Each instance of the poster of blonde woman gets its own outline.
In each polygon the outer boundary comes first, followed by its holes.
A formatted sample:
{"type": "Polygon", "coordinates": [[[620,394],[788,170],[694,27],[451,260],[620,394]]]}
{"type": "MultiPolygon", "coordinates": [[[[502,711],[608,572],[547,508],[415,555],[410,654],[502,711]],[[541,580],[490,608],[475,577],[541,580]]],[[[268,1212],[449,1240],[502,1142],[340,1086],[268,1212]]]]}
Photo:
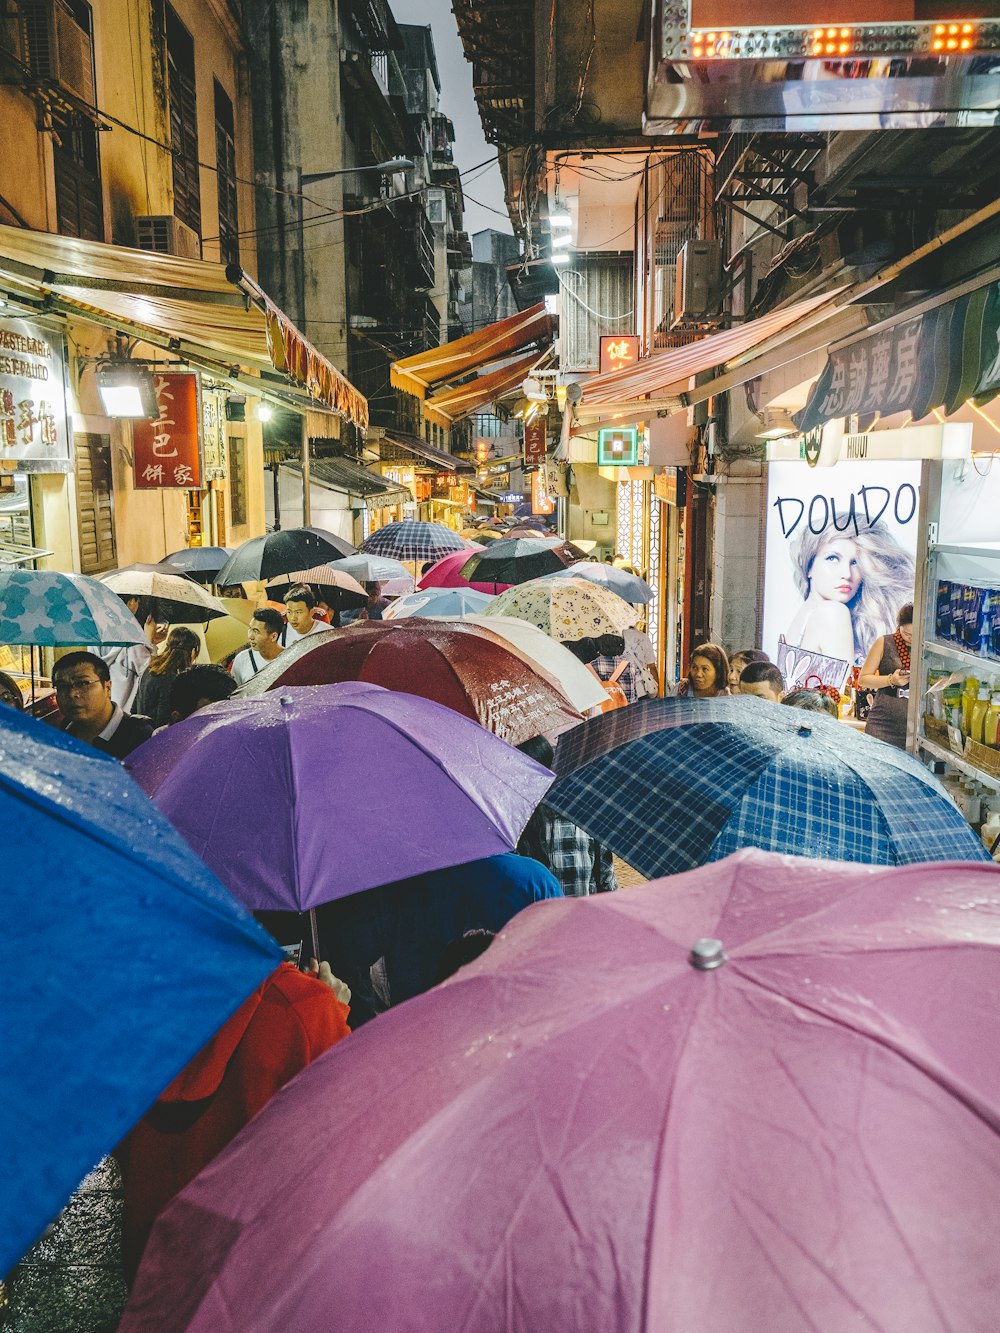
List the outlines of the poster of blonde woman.
{"type": "Polygon", "coordinates": [[[839,463],[830,468],[810,468],[803,463],[776,462],[769,465],[763,639],[763,649],[776,661],[781,643],[801,649],[800,661],[808,654],[852,665],[863,660],[875,639],[895,629],[897,610],[913,598],[919,507],[919,462],[839,463]]]}

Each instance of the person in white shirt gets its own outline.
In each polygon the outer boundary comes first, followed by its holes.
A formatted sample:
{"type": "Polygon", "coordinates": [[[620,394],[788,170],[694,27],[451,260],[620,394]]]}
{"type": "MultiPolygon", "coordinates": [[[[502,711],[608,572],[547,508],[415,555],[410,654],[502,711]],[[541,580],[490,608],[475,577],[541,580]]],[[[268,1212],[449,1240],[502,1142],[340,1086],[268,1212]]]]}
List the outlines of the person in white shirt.
{"type": "Polygon", "coordinates": [[[232,662],[231,673],[238,685],[244,685],[265,666],[282,652],[281,636],[285,626],[281,614],[273,608],[265,607],[256,610],[251,618],[248,629],[249,647],[239,652],[232,662]]]}
{"type": "Polygon", "coordinates": [[[283,642],[285,646],[289,646],[310,633],[331,629],[328,623],[315,618],[316,598],[310,589],[304,585],[297,585],[289,589],[285,599],[285,605],[287,620],[283,642]]]}

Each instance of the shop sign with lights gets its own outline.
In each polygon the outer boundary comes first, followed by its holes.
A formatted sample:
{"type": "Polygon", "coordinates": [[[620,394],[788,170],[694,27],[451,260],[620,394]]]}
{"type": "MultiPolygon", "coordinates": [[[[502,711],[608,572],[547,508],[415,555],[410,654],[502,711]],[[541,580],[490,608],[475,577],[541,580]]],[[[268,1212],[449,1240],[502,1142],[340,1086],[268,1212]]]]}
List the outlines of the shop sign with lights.
{"type": "Polygon", "coordinates": [[[132,428],[134,485],[136,489],[201,489],[202,480],[199,426],[200,422],[198,378],[194,373],[153,374],[153,385],[158,411],[156,418],[135,421],[132,428]]]}
{"type": "Polygon", "coordinates": [[[600,373],[605,374],[635,365],[639,358],[639,337],[635,335],[602,335],[600,339],[600,373]]]}
{"type": "Polygon", "coordinates": [[[964,55],[996,50],[1000,42],[999,15],[985,12],[985,6],[970,4],[964,18],[915,20],[910,6],[898,7],[899,15],[886,14],[890,21],[879,21],[882,10],[869,22],[857,22],[855,5],[836,6],[826,3],[795,7],[795,17],[790,19],[791,10],[769,0],[740,0],[739,5],[713,0],[693,10],[727,20],[713,27],[696,23],[688,30],[675,32],[678,50],[664,52],[672,59],[687,57],[698,61],[813,58],[831,59],[926,55],[964,55]],[[981,16],[970,12],[983,7],[981,16]]]}
{"type": "Polygon", "coordinates": [[[69,437],[67,428],[63,345],[61,336],[22,320],[0,320],[0,460],[14,463],[20,471],[65,472],[70,468],[69,437]]]}
{"type": "Polygon", "coordinates": [[[610,426],[601,428],[598,433],[598,466],[637,466],[639,461],[639,428],[635,425],[616,427],[610,426]]]}
{"type": "Polygon", "coordinates": [[[532,473],[531,484],[531,510],[534,515],[551,515],[555,508],[555,502],[552,496],[547,492],[546,478],[544,470],[540,469],[532,473]]]}

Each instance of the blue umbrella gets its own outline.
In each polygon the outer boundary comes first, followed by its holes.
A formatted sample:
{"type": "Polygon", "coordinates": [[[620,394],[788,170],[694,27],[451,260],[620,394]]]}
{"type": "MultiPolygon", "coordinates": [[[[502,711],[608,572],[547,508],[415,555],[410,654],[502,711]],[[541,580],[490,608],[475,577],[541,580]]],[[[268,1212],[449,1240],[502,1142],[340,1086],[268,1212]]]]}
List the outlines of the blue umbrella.
{"type": "Polygon", "coordinates": [[[608,564],[589,561],[580,561],[570,566],[553,572],[543,577],[555,579],[568,577],[584,579],[608,588],[630,604],[637,605],[648,604],[653,598],[653,590],[645,580],[627,571],[608,564]]]}
{"type": "Polygon", "coordinates": [[[182,571],[189,577],[201,583],[214,583],[216,577],[229,559],[232,553],[228,548],[213,546],[184,548],[167,555],[160,563],[182,571]]]}
{"type": "Polygon", "coordinates": [[[486,606],[493,600],[492,596],[467,587],[432,587],[397,599],[384,617],[392,620],[413,617],[458,617],[481,614],[486,606]]]}
{"type": "Polygon", "coordinates": [[[0,823],[6,853],[0,943],[0,1003],[5,1031],[0,1049],[0,1141],[4,1146],[4,1181],[0,1196],[0,1273],[8,1272],[52,1220],[93,1165],[116,1145],[161,1091],[281,960],[281,952],[195,856],[117,762],[14,710],[0,708],[0,823]]]}
{"type": "Polygon", "coordinates": [[[146,644],[147,640],[142,628],[117,594],[105,584],[87,576],[53,571],[12,570],[0,573],[0,644],[49,646],[100,645],[105,646],[146,644]]]}
{"type": "Polygon", "coordinates": [[[826,717],[745,697],[708,699],[647,699],[578,726],[560,737],[555,756],[556,781],[544,801],[649,878],[685,871],[745,847],[825,859],[887,865],[934,861],[988,860],[985,849],[930,773],[913,757],[826,717]]]}

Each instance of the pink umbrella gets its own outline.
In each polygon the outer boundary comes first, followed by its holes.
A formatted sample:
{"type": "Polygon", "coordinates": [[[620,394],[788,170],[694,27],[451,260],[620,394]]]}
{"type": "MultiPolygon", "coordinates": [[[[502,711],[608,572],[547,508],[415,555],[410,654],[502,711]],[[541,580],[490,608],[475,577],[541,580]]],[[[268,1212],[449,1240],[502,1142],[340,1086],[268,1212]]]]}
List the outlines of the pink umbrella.
{"type": "Polygon", "coordinates": [[[439,559],[418,582],[418,588],[441,587],[469,587],[481,592],[492,593],[504,591],[512,585],[472,582],[462,577],[460,571],[473,553],[486,549],[480,545],[471,545],[466,550],[453,552],[439,559]]]}
{"type": "Polygon", "coordinates": [[[516,918],[484,956],[441,987],[382,1016],[310,1066],[165,1210],[153,1234],[121,1329],[136,1331],[302,1327],[406,1333],[430,1329],[505,1330],[509,1333],[688,1333],[692,1330],[986,1330],[995,1328],[1000,1259],[996,1230],[1000,1171],[1000,871],[985,865],[938,864],[882,869],[749,852],[617,895],[537,904],[516,918]]]}

